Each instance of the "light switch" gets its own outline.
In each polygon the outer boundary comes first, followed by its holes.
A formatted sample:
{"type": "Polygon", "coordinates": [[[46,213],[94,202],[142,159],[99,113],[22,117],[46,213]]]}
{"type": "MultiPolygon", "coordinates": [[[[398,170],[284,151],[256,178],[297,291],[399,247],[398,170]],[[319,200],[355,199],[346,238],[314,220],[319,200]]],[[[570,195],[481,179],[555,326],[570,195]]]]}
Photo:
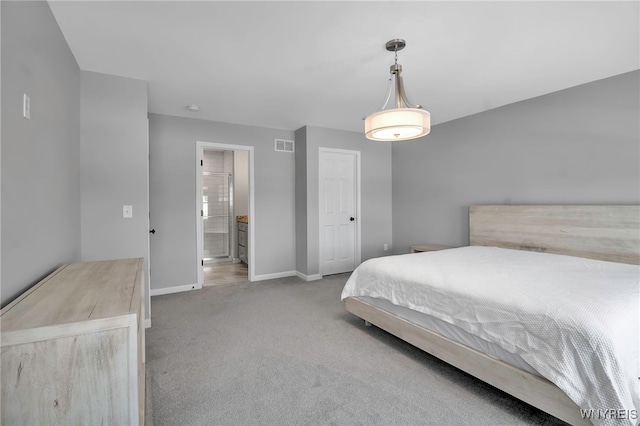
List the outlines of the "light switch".
{"type": "Polygon", "coordinates": [[[25,93],[24,92],[23,99],[23,117],[29,120],[30,118],[30,97],[25,93]]]}
{"type": "Polygon", "coordinates": [[[132,206],[130,205],[123,205],[123,218],[131,218],[133,217],[132,206]]]}

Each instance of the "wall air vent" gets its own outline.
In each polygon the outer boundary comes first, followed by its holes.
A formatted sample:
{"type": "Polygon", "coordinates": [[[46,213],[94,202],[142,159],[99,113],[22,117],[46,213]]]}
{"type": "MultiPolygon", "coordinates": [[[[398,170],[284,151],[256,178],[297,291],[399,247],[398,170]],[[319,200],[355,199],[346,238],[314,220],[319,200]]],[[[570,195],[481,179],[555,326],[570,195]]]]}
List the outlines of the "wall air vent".
{"type": "Polygon", "coordinates": [[[286,152],[294,152],[294,141],[291,140],[275,139],[275,151],[286,152]]]}

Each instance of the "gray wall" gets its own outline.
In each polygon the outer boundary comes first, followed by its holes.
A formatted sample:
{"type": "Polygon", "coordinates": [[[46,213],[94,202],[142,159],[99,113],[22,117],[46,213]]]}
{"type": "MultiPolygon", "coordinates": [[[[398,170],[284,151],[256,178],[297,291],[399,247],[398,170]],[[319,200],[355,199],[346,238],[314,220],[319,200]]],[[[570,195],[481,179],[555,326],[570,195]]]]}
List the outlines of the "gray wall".
{"type": "Polygon", "coordinates": [[[62,264],[80,260],[80,131],[80,70],[46,2],[13,2],[1,1],[1,85],[2,99],[1,160],[2,256],[1,260],[2,306],[62,264]],[[22,102],[24,92],[31,98],[31,120],[22,117],[22,102]]]}
{"type": "Polygon", "coordinates": [[[361,151],[361,215],[360,219],[361,233],[361,260],[390,254],[392,249],[392,188],[391,145],[387,143],[380,143],[367,140],[362,133],[336,130],[309,126],[296,130],[296,189],[297,251],[300,258],[297,263],[298,271],[308,276],[320,274],[319,252],[319,147],[361,151]],[[384,252],[383,247],[385,243],[389,244],[389,251],[384,252]]]}
{"type": "Polygon", "coordinates": [[[397,252],[407,252],[412,244],[435,243],[455,245],[468,245],[468,205],[476,204],[636,204],[640,202],[640,136],[639,115],[640,70],[579,86],[434,126],[430,135],[418,140],[393,144],[393,215],[394,247],[397,252]]]}
{"type": "Polygon", "coordinates": [[[307,174],[307,127],[303,127],[295,131],[295,233],[296,255],[296,271],[309,276],[308,253],[309,248],[307,242],[308,227],[307,174]]]}
{"type": "MultiPolygon", "coordinates": [[[[83,261],[138,257],[149,258],[148,247],[149,216],[148,191],[147,85],[144,81],[91,72],[81,71],[81,257],[83,261]],[[123,205],[133,205],[133,218],[123,218],[123,205]]],[[[147,304],[147,318],[150,309],[147,304]]]]}
{"type": "Polygon", "coordinates": [[[255,255],[254,264],[256,276],[295,271],[294,200],[294,154],[274,151],[274,138],[293,139],[293,131],[271,129],[154,114],[150,114],[150,173],[151,225],[157,232],[151,238],[151,283],[152,289],[158,289],[195,284],[197,280],[196,227],[196,141],[241,145],[254,147],[255,218],[248,218],[255,231],[255,255]]]}

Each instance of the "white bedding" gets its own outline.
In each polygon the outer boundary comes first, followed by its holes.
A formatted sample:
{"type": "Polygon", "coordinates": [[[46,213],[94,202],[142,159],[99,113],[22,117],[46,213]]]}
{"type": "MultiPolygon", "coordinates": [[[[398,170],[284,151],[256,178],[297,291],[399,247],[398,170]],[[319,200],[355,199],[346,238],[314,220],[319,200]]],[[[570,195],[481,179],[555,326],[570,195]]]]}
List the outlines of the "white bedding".
{"type": "Polygon", "coordinates": [[[446,321],[518,355],[543,376],[558,386],[582,409],[607,410],[591,420],[596,424],[637,424],[640,413],[640,349],[639,345],[640,299],[640,266],[630,265],[565,256],[488,247],[473,246],[441,251],[375,258],[362,263],[349,278],[342,293],[342,299],[351,296],[366,296],[385,299],[396,305],[410,308],[446,321]],[[624,410],[613,415],[609,410],[624,410]]]}
{"type": "Polygon", "coordinates": [[[393,304],[387,300],[365,296],[356,297],[356,299],[392,314],[395,316],[406,320],[413,324],[434,332],[455,342],[476,350],[477,351],[538,376],[541,376],[518,355],[512,353],[505,350],[501,347],[466,331],[450,323],[446,322],[434,317],[411,309],[393,304]]]}

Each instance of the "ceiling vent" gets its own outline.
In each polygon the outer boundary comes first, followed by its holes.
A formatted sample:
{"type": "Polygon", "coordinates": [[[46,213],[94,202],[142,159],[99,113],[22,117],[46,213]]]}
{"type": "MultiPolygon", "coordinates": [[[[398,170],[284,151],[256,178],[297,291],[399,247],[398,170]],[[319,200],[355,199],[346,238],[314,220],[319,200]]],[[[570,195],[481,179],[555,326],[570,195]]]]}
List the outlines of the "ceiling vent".
{"type": "Polygon", "coordinates": [[[291,140],[275,139],[275,151],[286,152],[294,152],[294,141],[291,140]]]}

